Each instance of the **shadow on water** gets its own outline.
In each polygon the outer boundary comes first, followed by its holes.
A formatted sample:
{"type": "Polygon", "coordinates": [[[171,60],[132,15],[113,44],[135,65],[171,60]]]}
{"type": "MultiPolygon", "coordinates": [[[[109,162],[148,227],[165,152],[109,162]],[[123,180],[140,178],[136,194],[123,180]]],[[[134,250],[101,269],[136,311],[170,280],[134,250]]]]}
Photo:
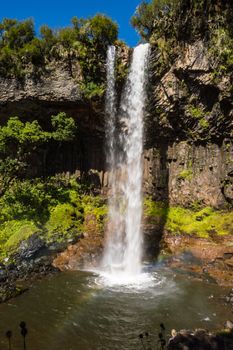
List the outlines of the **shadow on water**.
{"type": "MultiPolygon", "coordinates": [[[[25,321],[21,321],[19,325],[20,331],[20,333],[23,339],[22,349],[25,350],[27,349],[26,342],[26,337],[28,333],[28,329],[27,328],[26,323],[25,321]]],[[[5,335],[7,339],[8,346],[8,350],[12,350],[12,344],[13,332],[11,330],[7,330],[9,331],[6,331],[5,335]]]]}

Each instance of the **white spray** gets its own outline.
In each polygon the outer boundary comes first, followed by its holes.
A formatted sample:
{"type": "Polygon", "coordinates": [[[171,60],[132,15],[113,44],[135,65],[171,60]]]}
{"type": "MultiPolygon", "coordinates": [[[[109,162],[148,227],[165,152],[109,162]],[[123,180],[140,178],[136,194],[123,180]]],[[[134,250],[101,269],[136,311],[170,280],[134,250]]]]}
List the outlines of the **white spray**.
{"type": "Polygon", "coordinates": [[[110,184],[111,192],[109,200],[109,213],[107,235],[103,263],[111,275],[115,276],[119,280],[123,279],[125,280],[133,278],[141,273],[142,237],[141,229],[142,207],[142,162],[143,140],[143,114],[146,95],[145,90],[147,66],[149,54],[149,44],[144,44],[136,47],[134,50],[130,69],[121,101],[119,112],[116,114],[115,79],[114,71],[115,61],[115,50],[111,46],[108,51],[107,68],[107,78],[108,82],[107,89],[106,107],[107,123],[107,138],[108,154],[107,158],[110,168],[110,184]]]}

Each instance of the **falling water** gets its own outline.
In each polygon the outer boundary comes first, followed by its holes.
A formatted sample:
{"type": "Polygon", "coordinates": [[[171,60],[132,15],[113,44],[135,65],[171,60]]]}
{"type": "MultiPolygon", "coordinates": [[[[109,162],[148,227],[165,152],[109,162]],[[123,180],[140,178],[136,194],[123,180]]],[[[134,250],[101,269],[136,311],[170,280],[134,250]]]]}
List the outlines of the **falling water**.
{"type": "Polygon", "coordinates": [[[107,72],[108,86],[106,106],[107,122],[108,142],[108,154],[107,158],[110,169],[110,182],[111,192],[109,200],[109,216],[106,242],[103,263],[111,275],[119,279],[128,280],[140,274],[141,270],[141,261],[142,239],[141,228],[142,206],[142,161],[143,139],[143,115],[145,99],[146,96],[145,91],[147,64],[149,53],[149,45],[146,44],[137,46],[134,50],[130,69],[124,90],[121,100],[119,111],[116,114],[115,81],[114,73],[115,51],[111,46],[108,51],[107,72]]]}
{"type": "Polygon", "coordinates": [[[114,167],[115,161],[115,129],[116,127],[115,123],[116,115],[116,105],[115,82],[115,66],[116,50],[115,46],[109,46],[107,53],[107,88],[105,106],[106,121],[108,134],[107,141],[107,163],[112,167],[114,167]]]}

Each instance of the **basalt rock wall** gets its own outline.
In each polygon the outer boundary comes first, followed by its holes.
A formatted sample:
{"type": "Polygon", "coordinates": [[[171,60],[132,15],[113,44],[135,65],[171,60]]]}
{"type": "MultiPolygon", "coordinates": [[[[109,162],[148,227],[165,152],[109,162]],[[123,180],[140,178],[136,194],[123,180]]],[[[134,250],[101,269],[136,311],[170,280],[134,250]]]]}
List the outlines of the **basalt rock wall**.
{"type": "Polygon", "coordinates": [[[188,206],[197,204],[198,205],[212,206],[216,208],[225,207],[233,201],[233,190],[232,186],[233,172],[232,166],[233,152],[233,145],[228,139],[220,146],[216,144],[198,145],[190,144],[186,141],[161,146],[145,151],[144,160],[144,188],[146,193],[150,195],[157,201],[166,201],[172,205],[177,205],[188,206]]]}
{"type": "Polygon", "coordinates": [[[105,167],[104,142],[104,103],[101,99],[89,101],[83,97],[80,87],[80,83],[82,80],[78,64],[73,67],[73,73],[72,77],[65,63],[53,61],[47,68],[46,72],[37,79],[33,78],[29,75],[25,77],[24,81],[20,81],[14,78],[10,79],[0,78],[0,123],[4,124],[9,117],[17,116],[24,121],[31,121],[37,119],[44,129],[50,128],[50,117],[60,112],[64,112],[75,119],[78,129],[78,134],[76,138],[73,142],[62,143],[61,145],[51,144],[32,159],[31,166],[29,170],[30,176],[52,175],[63,172],[69,172],[73,173],[77,171],[82,173],[87,172],[91,169],[101,172],[105,167]]]}
{"type": "Polygon", "coordinates": [[[154,78],[149,96],[147,115],[145,119],[144,190],[155,199],[166,201],[172,205],[179,205],[188,206],[192,204],[199,204],[212,206],[218,208],[232,204],[233,198],[233,148],[232,144],[233,130],[233,123],[232,74],[219,75],[217,79],[213,78],[218,68],[213,61],[208,45],[199,40],[191,44],[183,44],[180,53],[172,65],[159,80],[154,78]]]}

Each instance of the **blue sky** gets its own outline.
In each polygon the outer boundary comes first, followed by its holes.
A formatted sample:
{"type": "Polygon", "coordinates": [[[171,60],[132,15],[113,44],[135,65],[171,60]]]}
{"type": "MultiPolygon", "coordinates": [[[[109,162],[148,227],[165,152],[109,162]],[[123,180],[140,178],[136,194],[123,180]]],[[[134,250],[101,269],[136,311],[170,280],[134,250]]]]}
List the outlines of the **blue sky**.
{"type": "Polygon", "coordinates": [[[68,25],[70,24],[70,20],[73,16],[82,17],[94,16],[97,13],[103,13],[109,16],[113,19],[118,22],[120,28],[119,37],[125,41],[131,46],[135,46],[139,40],[137,34],[130,24],[130,19],[141,0],[1,0],[1,6],[0,21],[5,17],[12,18],[16,18],[20,20],[25,19],[30,17],[34,19],[37,31],[42,24],[47,24],[53,28],[57,28],[68,25]]]}

